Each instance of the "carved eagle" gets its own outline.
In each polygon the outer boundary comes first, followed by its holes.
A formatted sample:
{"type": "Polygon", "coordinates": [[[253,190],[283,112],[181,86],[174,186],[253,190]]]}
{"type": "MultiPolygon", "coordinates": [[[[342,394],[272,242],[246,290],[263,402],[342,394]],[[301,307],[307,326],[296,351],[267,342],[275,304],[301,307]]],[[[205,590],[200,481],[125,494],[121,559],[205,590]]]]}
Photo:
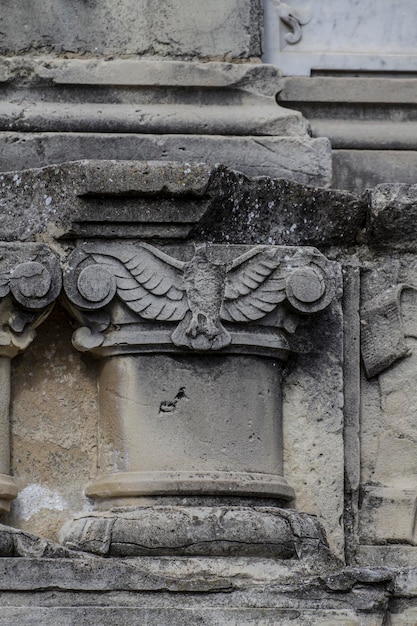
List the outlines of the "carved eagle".
{"type": "Polygon", "coordinates": [[[177,259],[148,244],[142,242],[133,255],[125,252],[116,256],[92,252],[91,256],[95,262],[105,267],[115,277],[118,296],[124,301],[127,307],[145,319],[168,322],[180,322],[171,336],[173,344],[199,350],[218,350],[231,344],[231,336],[221,321],[243,323],[258,320],[274,310],[277,305],[285,299],[285,275],[277,271],[281,263],[280,257],[271,247],[259,246],[229,262],[218,263],[208,259],[206,246],[197,246],[192,260],[185,262],[177,259]]]}

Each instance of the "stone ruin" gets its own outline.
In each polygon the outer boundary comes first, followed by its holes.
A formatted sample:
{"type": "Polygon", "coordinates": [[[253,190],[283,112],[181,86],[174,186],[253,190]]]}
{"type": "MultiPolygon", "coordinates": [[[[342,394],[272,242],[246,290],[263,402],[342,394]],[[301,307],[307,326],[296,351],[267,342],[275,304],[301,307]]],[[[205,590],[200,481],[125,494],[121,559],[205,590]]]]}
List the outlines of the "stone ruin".
{"type": "MultiPolygon", "coordinates": [[[[325,137],[317,137],[301,113],[276,104],[276,94],[302,88],[271,65],[261,63],[262,9],[255,0],[183,4],[168,0],[155,11],[143,0],[65,5],[49,0],[47,12],[36,2],[6,2],[0,9],[1,39],[0,164],[0,512],[1,624],[93,624],[206,625],[412,626],[417,624],[417,552],[416,521],[417,465],[415,357],[417,336],[417,186],[408,184],[410,162],[397,182],[388,182],[381,160],[372,172],[379,184],[362,190],[362,178],[345,189],[331,189],[332,165],[336,180],[353,180],[355,169],[342,173],[340,150],[325,137]]],[[[297,45],[311,21],[277,1],[288,47],[297,45]]],[[[348,89],[359,85],[348,77],[348,89]]]]}

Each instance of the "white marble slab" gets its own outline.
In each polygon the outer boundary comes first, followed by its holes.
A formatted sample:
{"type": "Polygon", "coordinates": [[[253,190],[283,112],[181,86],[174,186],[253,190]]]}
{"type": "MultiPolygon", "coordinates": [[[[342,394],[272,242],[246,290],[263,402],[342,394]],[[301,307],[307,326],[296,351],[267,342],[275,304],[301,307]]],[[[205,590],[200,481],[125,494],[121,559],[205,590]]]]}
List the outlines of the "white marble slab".
{"type": "Polygon", "coordinates": [[[417,0],[296,0],[264,0],[264,61],[278,65],[286,75],[310,75],[312,70],[327,70],[405,72],[417,72],[417,0]]]}

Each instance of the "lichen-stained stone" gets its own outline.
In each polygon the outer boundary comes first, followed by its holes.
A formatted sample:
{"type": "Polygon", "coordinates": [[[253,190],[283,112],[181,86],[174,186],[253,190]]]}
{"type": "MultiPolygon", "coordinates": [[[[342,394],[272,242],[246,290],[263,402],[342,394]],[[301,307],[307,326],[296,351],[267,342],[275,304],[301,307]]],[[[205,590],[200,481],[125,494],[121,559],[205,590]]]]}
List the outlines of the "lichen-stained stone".
{"type": "MultiPolygon", "coordinates": [[[[281,501],[292,500],[293,490],[282,475],[281,400],[281,363],[291,351],[292,336],[304,316],[318,315],[341,293],[338,266],[310,247],[205,245],[158,247],[145,243],[98,242],[80,243],[67,260],[64,271],[67,305],[81,326],[73,335],[73,346],[102,358],[99,377],[100,418],[98,475],[87,487],[86,494],[94,500],[97,514],[76,519],[65,527],[62,537],[65,544],[99,552],[108,543],[105,553],[129,556],[144,554],[265,554],[265,544],[278,559],[288,556],[290,539],[282,525],[281,501]],[[170,507],[164,506],[164,497],[198,497],[203,500],[170,507]],[[232,503],[235,497],[247,498],[254,509],[239,508],[232,503]],[[256,498],[272,498],[272,508],[256,508],[256,498]],[[219,497],[220,508],[203,502],[210,496],[219,497]],[[221,507],[221,498],[233,499],[221,507]]],[[[336,419],[331,414],[325,422],[336,419]]]]}
{"type": "Polygon", "coordinates": [[[108,161],[71,162],[47,167],[0,174],[0,199],[2,203],[2,220],[0,224],[0,239],[7,240],[58,239],[67,237],[94,238],[99,237],[184,239],[188,237],[198,241],[219,243],[328,246],[355,244],[365,224],[367,209],[365,202],[353,194],[302,185],[295,182],[267,177],[251,178],[222,166],[216,166],[193,162],[178,162],[108,161]]]}
{"type": "Polygon", "coordinates": [[[378,185],[369,192],[370,206],[368,240],[371,245],[383,245],[406,250],[416,250],[417,230],[417,186],[400,183],[387,183],[378,185]]]}
{"type": "Polygon", "coordinates": [[[79,2],[70,5],[54,0],[25,0],[16,4],[13,0],[4,0],[0,12],[0,22],[3,33],[0,50],[2,54],[52,51],[60,54],[64,53],[102,55],[131,55],[184,57],[245,58],[261,56],[261,27],[262,13],[259,1],[214,0],[208,3],[203,0],[195,0],[185,3],[169,0],[156,10],[153,2],[146,0],[123,0],[116,3],[111,0],[79,2]]]}
{"type": "Polygon", "coordinates": [[[70,626],[75,622],[136,625],[143,622],[152,626],[170,626],[179,624],[233,626],[243,624],[251,626],[294,626],[382,626],[388,615],[388,589],[396,588],[390,604],[391,614],[399,612],[398,602],[406,604],[413,595],[406,585],[396,584],[402,573],[386,568],[344,568],[323,572],[294,560],[282,561],[264,558],[230,557],[137,557],[133,559],[101,558],[94,557],[76,558],[74,551],[69,558],[4,558],[0,559],[0,586],[3,605],[1,618],[4,624],[29,626],[34,623],[70,626]]]}
{"type": "Polygon", "coordinates": [[[39,558],[44,558],[48,559],[55,558],[61,559],[66,558],[81,558],[86,556],[67,549],[46,539],[24,531],[0,524],[0,557],[39,558]]]}
{"type": "MultiPolygon", "coordinates": [[[[119,252],[134,256],[138,240],[172,240],[176,243],[164,251],[178,267],[198,263],[194,248],[189,245],[184,258],[178,250],[182,240],[230,242],[256,245],[260,241],[302,245],[317,239],[320,244],[354,240],[364,220],[365,206],[354,196],[266,178],[252,180],[225,167],[188,163],[103,162],[70,163],[36,170],[4,174],[1,180],[4,204],[3,237],[50,240],[63,259],[68,257],[74,238],[86,240],[86,255],[105,253],[116,266],[119,252]],[[131,241],[108,244],[107,249],[97,247],[96,238],[105,239],[109,236],[131,241]]],[[[10,514],[11,523],[54,537],[58,526],[77,510],[83,512],[88,505],[81,491],[95,477],[97,461],[95,370],[87,355],[82,358],[70,353],[68,326],[61,320],[59,329],[47,326],[38,350],[20,358],[21,366],[13,408],[14,430],[14,470],[23,492],[19,503],[10,514]],[[74,455],[77,460],[76,471],[70,468],[74,455]],[[30,398],[34,388],[38,390],[35,401],[30,398]],[[40,366],[31,370],[34,357],[40,366]]],[[[280,345],[281,335],[274,330],[261,347],[266,326],[255,333],[253,350],[276,350],[276,357],[285,356],[289,348],[301,351],[301,369],[290,376],[285,402],[297,397],[285,426],[290,434],[284,457],[299,498],[296,506],[324,518],[331,545],[341,556],[341,495],[334,496],[342,484],[340,409],[340,305],[334,303],[310,336],[308,324],[293,346],[280,345]],[[305,432],[312,433],[302,441],[310,441],[308,451],[297,443],[305,432]],[[322,457],[317,451],[320,438],[329,443],[322,457]],[[318,403],[322,392],[326,397],[325,405],[318,403]],[[328,347],[330,352],[318,362],[328,347]]],[[[291,276],[283,276],[291,313],[286,322],[289,337],[294,329],[294,312],[306,315],[322,300],[321,280],[306,267],[290,268],[295,249],[282,250],[275,259],[282,270],[288,265],[291,276]],[[305,304],[299,297],[306,287],[308,293],[305,304]]],[[[161,379],[159,397],[152,399],[158,419],[173,427],[172,408],[177,409],[175,415],[192,421],[199,395],[183,400],[180,370],[173,359],[159,355],[151,358],[174,364],[176,388],[161,379]]],[[[80,310],[93,309],[114,292],[109,272],[96,274],[81,264],[75,281],[81,290],[80,310]]],[[[240,358],[253,384],[255,403],[249,396],[247,405],[263,415],[262,403],[267,393],[253,377],[259,357],[221,356],[221,362],[240,358]]],[[[205,469],[238,471],[243,459],[235,452],[234,439],[227,435],[230,454],[220,453],[209,468],[210,455],[203,458],[205,469]]],[[[133,312],[122,313],[120,306],[104,348],[113,351],[127,342],[117,334],[124,325],[132,331],[133,312]]],[[[181,319],[167,328],[156,329],[163,350],[191,350],[194,345],[177,347],[171,336],[181,345],[181,337],[173,334],[181,319]]],[[[230,256],[217,260],[226,272],[226,265],[249,250],[213,245],[213,255],[218,247],[230,256]]],[[[251,430],[252,417],[239,435],[244,450],[257,447],[251,430]]],[[[79,331],[76,338],[77,347],[93,348],[91,341],[104,338],[79,331]]],[[[297,263],[304,260],[321,258],[316,251],[301,248],[297,263]]],[[[282,462],[269,454],[269,467],[262,469],[267,491],[270,468],[282,462]]],[[[233,482],[222,482],[225,490],[232,484],[247,491],[248,486],[232,475],[233,482]]],[[[292,487],[278,481],[281,496],[292,496],[292,487]]],[[[163,445],[167,451],[174,440],[181,445],[181,438],[166,436],[163,445]]],[[[220,406],[224,398],[212,391],[213,406],[220,406]]],[[[268,245],[252,249],[253,258],[269,249],[268,245]]],[[[178,471],[186,471],[187,458],[180,454],[176,458],[184,462],[178,471]]],[[[256,475],[257,465],[249,455],[247,462],[256,475]]],[[[231,371],[236,384],[239,376],[237,364],[231,371]]],[[[222,425],[216,436],[219,443],[227,425],[222,425]]],[[[272,444],[268,429],[263,437],[267,446],[272,444]]],[[[231,414],[239,422],[239,411],[232,407],[231,414]]],[[[236,340],[245,343],[247,335],[236,336],[236,340]]],[[[340,276],[335,264],[331,276],[340,276]]],[[[126,445],[131,446],[133,439],[125,436],[126,445]]],[[[339,296],[339,277],[334,285],[339,296]]],[[[110,461],[102,456],[103,468],[110,461]]],[[[128,419],[134,424],[134,409],[128,419]]],[[[125,362],[138,356],[124,356],[125,362]]],[[[185,372],[196,389],[195,380],[185,372]]],[[[206,340],[199,334],[197,343],[206,340]]],[[[138,335],[137,349],[143,339],[138,335]]]]}

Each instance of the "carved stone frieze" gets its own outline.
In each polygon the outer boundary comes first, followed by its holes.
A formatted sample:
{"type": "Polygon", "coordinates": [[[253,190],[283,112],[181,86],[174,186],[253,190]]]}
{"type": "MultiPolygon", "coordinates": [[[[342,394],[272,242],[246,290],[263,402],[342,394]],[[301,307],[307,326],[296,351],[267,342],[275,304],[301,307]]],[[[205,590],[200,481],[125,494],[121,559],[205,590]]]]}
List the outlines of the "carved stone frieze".
{"type": "Polygon", "coordinates": [[[74,344],[80,350],[93,350],[107,354],[145,350],[150,341],[144,334],[152,338],[152,351],[187,349],[198,351],[241,351],[274,353],[283,358],[290,348],[286,335],[294,332],[299,315],[315,313],[325,308],[334,296],[335,289],[331,264],[315,249],[268,246],[197,246],[182,258],[145,243],[130,245],[88,243],[77,248],[69,258],[64,278],[65,289],[71,308],[75,309],[84,326],[75,333],[74,344]],[[123,305],[123,312],[109,305],[116,300],[123,305]]]}

